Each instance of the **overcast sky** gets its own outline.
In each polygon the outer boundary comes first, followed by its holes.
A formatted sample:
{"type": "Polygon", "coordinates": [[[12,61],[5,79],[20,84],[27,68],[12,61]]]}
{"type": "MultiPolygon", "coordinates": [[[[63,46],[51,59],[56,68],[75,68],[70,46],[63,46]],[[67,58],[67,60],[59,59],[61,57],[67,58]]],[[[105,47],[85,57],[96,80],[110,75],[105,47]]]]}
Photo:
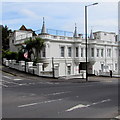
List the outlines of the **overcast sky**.
{"type": "MultiPolygon", "coordinates": [[[[0,21],[3,25],[7,25],[10,29],[15,30],[19,29],[22,24],[23,26],[23,24],[28,28],[30,28],[34,30],[38,30],[41,29],[42,23],[42,18],[45,17],[45,20],[46,28],[52,29],[69,31],[73,32],[74,30],[75,22],[77,25],[78,33],[83,33],[84,35],[84,6],[92,3],[90,2],[21,2],[9,2],[5,1],[7,2],[2,2],[2,21],[0,21]]],[[[99,4],[95,6],[92,6],[88,7],[88,29],[90,33],[91,27],[94,32],[98,31],[115,32],[117,33],[118,29],[118,3],[116,2],[99,2],[99,4]]]]}

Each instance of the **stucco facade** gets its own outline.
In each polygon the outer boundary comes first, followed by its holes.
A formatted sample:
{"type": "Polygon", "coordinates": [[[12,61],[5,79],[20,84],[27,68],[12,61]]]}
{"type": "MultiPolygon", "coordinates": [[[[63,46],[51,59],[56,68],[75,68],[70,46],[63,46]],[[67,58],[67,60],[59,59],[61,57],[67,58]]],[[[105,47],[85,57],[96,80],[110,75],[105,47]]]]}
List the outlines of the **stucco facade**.
{"type": "MultiPolygon", "coordinates": [[[[42,31],[45,32],[35,36],[38,37],[45,39],[45,50],[43,51],[41,51],[41,61],[43,64],[44,65],[43,68],[44,71],[51,71],[53,67],[52,60],[53,57],[54,68],[59,70],[59,76],[63,76],[74,75],[78,74],[82,71],[85,70],[85,65],[86,59],[85,52],[85,40],[83,37],[74,35],[78,35],[74,33],[73,37],[62,36],[54,35],[47,34],[45,30],[45,26],[43,22],[43,24],[42,31]]],[[[118,51],[119,53],[118,45],[118,41],[116,38],[116,34],[111,32],[107,32],[100,31],[92,33],[94,38],[88,38],[88,52],[87,50],[88,56],[88,73],[91,74],[99,75],[102,72],[108,72],[111,70],[116,73],[118,72],[118,51]]],[[[16,31],[12,34],[10,38],[10,50],[13,51],[17,51],[19,45],[23,43],[27,38],[32,37],[32,32],[27,31],[25,32],[18,30],[20,31],[16,31]],[[27,35],[23,35],[23,33],[25,34],[27,35]],[[22,36],[24,37],[20,37],[20,35],[22,36]],[[19,37],[16,36],[19,35],[19,37]],[[14,40],[14,42],[11,41],[14,40]]],[[[77,28],[75,26],[75,33],[77,28]]]]}

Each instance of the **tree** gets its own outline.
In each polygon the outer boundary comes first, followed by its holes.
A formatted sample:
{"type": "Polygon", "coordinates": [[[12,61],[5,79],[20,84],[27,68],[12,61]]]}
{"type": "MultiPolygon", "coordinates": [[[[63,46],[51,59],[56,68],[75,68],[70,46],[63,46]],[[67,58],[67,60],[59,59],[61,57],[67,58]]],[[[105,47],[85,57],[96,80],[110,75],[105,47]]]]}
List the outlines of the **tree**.
{"type": "Polygon", "coordinates": [[[45,46],[44,43],[44,39],[40,38],[37,38],[37,37],[33,39],[31,37],[29,40],[25,41],[26,48],[25,46],[25,48],[28,52],[28,57],[31,61],[31,56],[33,53],[34,59],[37,63],[38,61],[39,63],[40,57],[40,52],[43,48],[45,46]]]}
{"type": "Polygon", "coordinates": [[[35,56],[33,50],[33,41],[31,37],[29,40],[25,41],[26,47],[25,48],[28,52],[28,57],[31,62],[31,56],[33,53],[34,57],[35,59],[35,56]]]}
{"type": "Polygon", "coordinates": [[[12,31],[8,29],[8,28],[5,24],[5,28],[3,25],[2,28],[2,49],[7,50],[9,49],[9,35],[12,31]]]}
{"type": "Polygon", "coordinates": [[[45,47],[44,40],[45,39],[39,38],[35,38],[35,40],[33,40],[33,47],[35,50],[36,61],[39,62],[40,58],[40,51],[45,47]]]}

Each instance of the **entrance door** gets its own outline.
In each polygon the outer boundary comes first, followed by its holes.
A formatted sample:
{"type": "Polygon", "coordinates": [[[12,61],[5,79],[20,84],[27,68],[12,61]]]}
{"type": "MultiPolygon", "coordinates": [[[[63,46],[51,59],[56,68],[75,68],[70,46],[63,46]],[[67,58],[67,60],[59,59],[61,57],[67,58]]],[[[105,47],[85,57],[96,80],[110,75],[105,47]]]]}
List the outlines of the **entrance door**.
{"type": "Polygon", "coordinates": [[[80,70],[86,70],[86,63],[85,62],[81,62],[79,65],[79,72],[80,74],[80,70]]]}
{"type": "Polygon", "coordinates": [[[101,64],[101,70],[103,73],[104,66],[105,65],[101,64]]]}

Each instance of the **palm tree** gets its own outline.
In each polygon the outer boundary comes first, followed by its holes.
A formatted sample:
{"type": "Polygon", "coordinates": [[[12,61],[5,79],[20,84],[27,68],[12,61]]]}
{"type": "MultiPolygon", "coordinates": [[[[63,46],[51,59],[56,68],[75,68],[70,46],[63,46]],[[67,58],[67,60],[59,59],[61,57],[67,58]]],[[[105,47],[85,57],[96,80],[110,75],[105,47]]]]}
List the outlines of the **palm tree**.
{"type": "Polygon", "coordinates": [[[40,38],[35,38],[35,40],[33,40],[33,47],[35,50],[36,55],[35,53],[36,56],[36,61],[39,62],[40,58],[40,51],[45,47],[44,43],[44,39],[40,38]]]}
{"type": "Polygon", "coordinates": [[[28,57],[31,62],[31,57],[32,53],[35,59],[35,56],[33,50],[33,41],[31,37],[29,40],[25,41],[26,47],[25,48],[28,52],[28,57]]]}
{"type": "Polygon", "coordinates": [[[37,37],[33,39],[31,37],[29,40],[25,41],[26,48],[25,46],[25,48],[28,52],[28,57],[30,60],[31,62],[31,56],[33,53],[34,58],[36,62],[39,62],[40,58],[40,52],[43,48],[45,46],[44,43],[44,39],[40,38],[37,38],[37,37]]]}

